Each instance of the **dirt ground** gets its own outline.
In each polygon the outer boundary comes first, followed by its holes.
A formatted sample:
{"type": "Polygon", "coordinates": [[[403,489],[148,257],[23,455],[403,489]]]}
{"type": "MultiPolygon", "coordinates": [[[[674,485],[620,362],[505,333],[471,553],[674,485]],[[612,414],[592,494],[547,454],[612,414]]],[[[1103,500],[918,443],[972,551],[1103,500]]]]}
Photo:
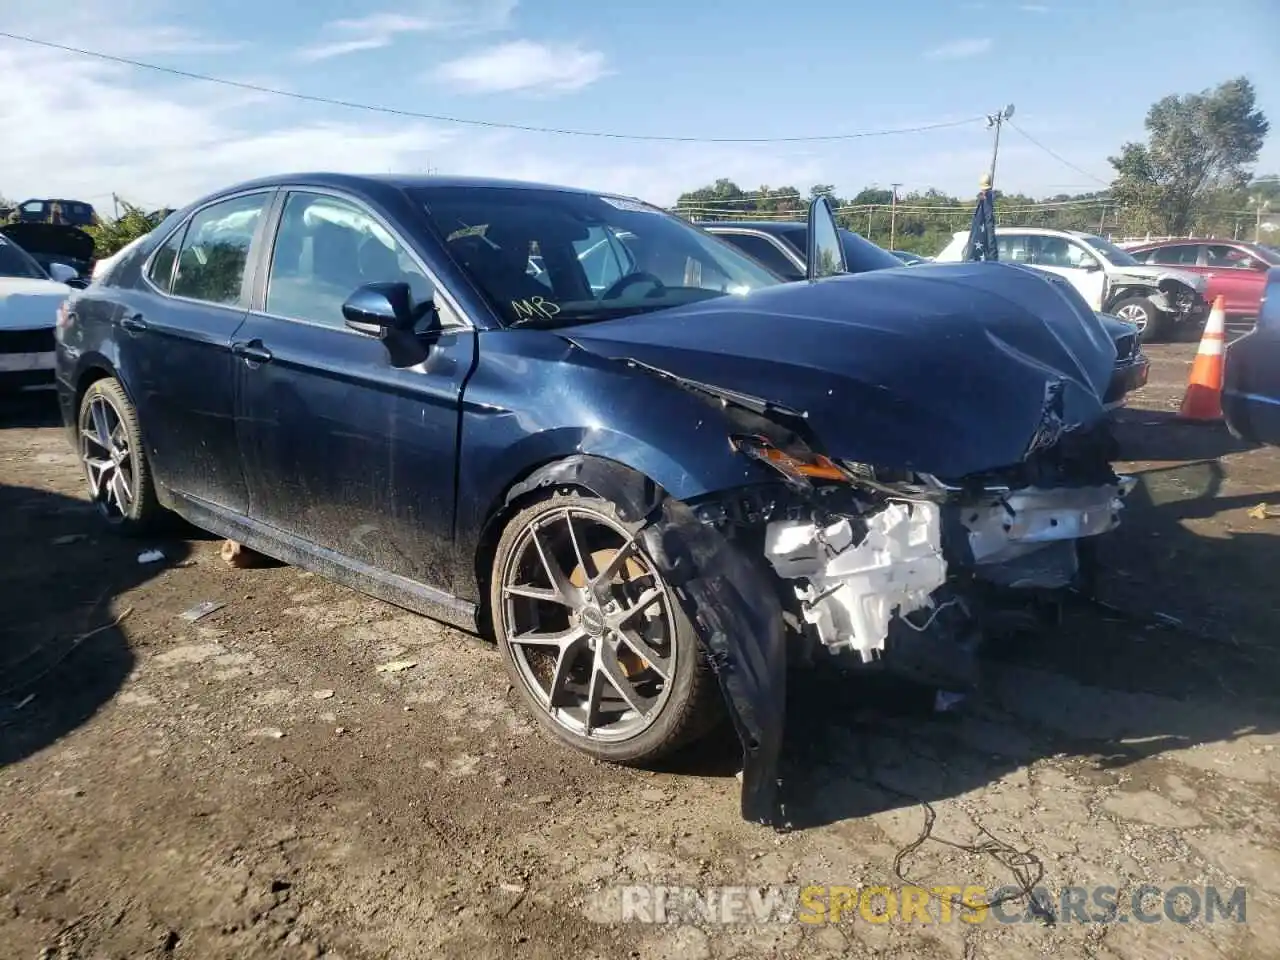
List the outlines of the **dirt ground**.
{"type": "Polygon", "coordinates": [[[712,741],[660,774],[597,765],[540,735],[509,688],[494,650],[482,642],[289,567],[231,570],[212,539],[125,544],[103,533],[84,501],[78,468],[46,396],[0,408],[0,953],[4,958],[321,957],[735,958],[748,956],[978,958],[1264,958],[1280,951],[1280,592],[1280,518],[1250,516],[1260,503],[1280,504],[1280,450],[1244,449],[1220,429],[1172,422],[1195,344],[1152,345],[1153,381],[1121,417],[1127,467],[1141,476],[1122,529],[1104,545],[1103,605],[1079,605],[1055,630],[994,652],[984,693],[958,713],[937,714],[876,682],[799,677],[792,684],[788,784],[793,830],[778,832],[739,820],[735,741],[712,741]],[[620,923],[620,885],[890,885],[1016,886],[1019,874],[1048,893],[1049,904],[1032,917],[1024,897],[1004,909],[1031,922],[873,922],[853,911],[839,923],[620,923]],[[1143,883],[1156,887],[1154,904],[1175,887],[1246,889],[1246,920],[1131,922],[1124,906],[1143,883]],[[1121,919],[1084,924],[1055,906],[1064,887],[1117,887],[1121,919]],[[226,605],[194,623],[181,615],[204,600],[226,605]],[[140,565],[139,552],[155,546],[165,559],[140,565]]]}

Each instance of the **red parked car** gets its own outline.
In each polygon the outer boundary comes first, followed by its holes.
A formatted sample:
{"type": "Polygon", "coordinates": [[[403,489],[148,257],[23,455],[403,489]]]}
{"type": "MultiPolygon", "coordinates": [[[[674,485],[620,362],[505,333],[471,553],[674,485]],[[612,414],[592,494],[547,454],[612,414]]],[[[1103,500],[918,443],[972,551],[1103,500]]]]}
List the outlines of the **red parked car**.
{"type": "Polygon", "coordinates": [[[1143,263],[1171,266],[1205,276],[1208,284],[1204,297],[1212,304],[1220,294],[1223,298],[1227,317],[1256,317],[1267,279],[1267,270],[1280,264],[1280,254],[1262,245],[1240,241],[1180,239],[1146,243],[1128,248],[1128,252],[1143,263]]]}

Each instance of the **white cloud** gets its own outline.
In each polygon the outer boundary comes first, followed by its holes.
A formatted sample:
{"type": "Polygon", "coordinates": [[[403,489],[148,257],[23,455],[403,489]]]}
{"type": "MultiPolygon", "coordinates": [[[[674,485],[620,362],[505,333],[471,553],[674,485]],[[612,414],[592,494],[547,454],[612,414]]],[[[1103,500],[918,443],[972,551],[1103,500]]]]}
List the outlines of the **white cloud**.
{"type": "MultiPolygon", "coordinates": [[[[830,182],[833,169],[796,147],[739,149],[729,145],[630,143],[474,129],[295,103],[266,95],[159,76],[122,65],[0,41],[0,116],[23,136],[6,138],[0,192],[12,199],[59,195],[85,199],[109,211],[111,193],[148,207],[180,206],[210,191],[256,176],[303,170],[385,173],[426,171],[535,180],[625,193],[667,205],[682,192],[726,175],[746,184],[830,182]]],[[[146,36],[172,44],[177,36],[158,28],[146,36]]],[[[267,86],[288,86],[280,77],[252,76],[267,86]]],[[[146,31],[129,29],[126,23],[120,30],[139,39],[146,31]]],[[[206,42],[190,34],[183,42],[206,42]]]]}
{"type": "Polygon", "coordinates": [[[480,93],[528,91],[569,92],[588,86],[607,74],[605,54],[569,45],[545,45],[526,40],[517,40],[442,64],[433,74],[437,79],[460,89],[480,93]]]}
{"type": "Polygon", "coordinates": [[[384,11],[357,18],[339,19],[326,24],[321,33],[327,38],[297,51],[296,57],[302,61],[315,62],[349,54],[390,46],[399,35],[429,33],[462,34],[480,33],[504,29],[509,23],[519,0],[420,0],[415,9],[408,12],[384,11]]]}
{"type": "Polygon", "coordinates": [[[978,56],[986,53],[992,48],[993,42],[991,38],[965,38],[952,41],[927,51],[924,55],[926,59],[942,59],[947,60],[968,58],[978,56]]]}

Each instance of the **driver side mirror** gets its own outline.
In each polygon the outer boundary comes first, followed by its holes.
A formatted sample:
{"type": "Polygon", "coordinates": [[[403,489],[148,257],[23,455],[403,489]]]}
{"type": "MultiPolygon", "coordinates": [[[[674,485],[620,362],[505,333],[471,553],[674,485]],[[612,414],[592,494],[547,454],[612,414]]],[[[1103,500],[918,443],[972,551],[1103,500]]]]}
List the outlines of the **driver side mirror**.
{"type": "Polygon", "coordinates": [[[1078,267],[1086,272],[1096,272],[1102,269],[1101,265],[1096,259],[1089,257],[1081,261],[1078,267]]]}
{"type": "Polygon", "coordinates": [[[429,347],[422,342],[420,335],[437,332],[440,328],[439,317],[432,299],[428,298],[416,304],[410,286],[403,282],[377,282],[361,286],[343,303],[342,311],[346,326],[354,331],[382,340],[395,367],[408,367],[423,362],[429,354],[429,347]]]}
{"type": "Polygon", "coordinates": [[[79,276],[79,272],[70,265],[60,262],[55,261],[50,264],[48,270],[49,276],[55,281],[68,285],[79,276]]]}
{"type": "Polygon", "coordinates": [[[806,274],[809,281],[848,272],[847,265],[837,223],[829,201],[826,196],[818,196],[811,203],[808,217],[807,254],[806,274]]]}

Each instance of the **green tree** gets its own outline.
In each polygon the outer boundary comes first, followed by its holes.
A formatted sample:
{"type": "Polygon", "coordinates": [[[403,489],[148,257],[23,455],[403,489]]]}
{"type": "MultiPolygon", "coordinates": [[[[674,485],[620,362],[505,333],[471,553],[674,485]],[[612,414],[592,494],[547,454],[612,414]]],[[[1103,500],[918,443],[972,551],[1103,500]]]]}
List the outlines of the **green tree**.
{"type": "Polygon", "coordinates": [[[1148,228],[1171,235],[1187,234],[1196,222],[1197,209],[1213,193],[1237,191],[1249,180],[1247,168],[1255,162],[1270,126],[1257,104],[1253,85],[1246,77],[1238,77],[1202,93],[1166,96],[1151,107],[1145,121],[1148,143],[1125,142],[1119,155],[1109,158],[1117,174],[1112,186],[1112,197],[1133,210],[1148,228]]]}
{"type": "Polygon", "coordinates": [[[134,240],[148,233],[157,226],[161,218],[154,214],[150,214],[126,202],[120,201],[125,212],[114,220],[103,219],[97,224],[86,228],[86,232],[93,237],[95,245],[95,257],[101,259],[112,255],[134,240]]]}

